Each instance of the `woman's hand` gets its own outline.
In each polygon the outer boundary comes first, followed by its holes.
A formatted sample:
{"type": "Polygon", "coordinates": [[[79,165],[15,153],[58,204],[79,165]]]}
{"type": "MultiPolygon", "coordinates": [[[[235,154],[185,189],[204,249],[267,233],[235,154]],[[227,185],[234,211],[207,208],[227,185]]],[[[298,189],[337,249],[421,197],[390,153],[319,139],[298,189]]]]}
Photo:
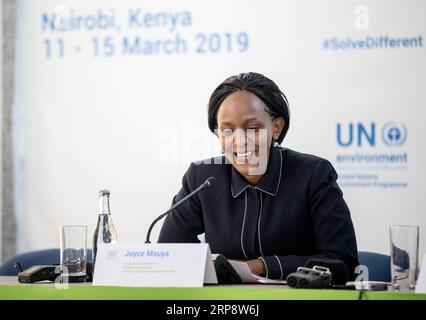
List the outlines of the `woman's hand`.
{"type": "Polygon", "coordinates": [[[239,259],[231,258],[231,260],[239,261],[247,263],[252,273],[260,276],[264,276],[266,273],[266,268],[264,263],[262,259],[259,258],[251,260],[239,259]]]}
{"type": "Polygon", "coordinates": [[[260,276],[264,276],[266,274],[266,270],[264,262],[259,258],[251,260],[247,260],[246,262],[251,270],[252,273],[260,276]]]}

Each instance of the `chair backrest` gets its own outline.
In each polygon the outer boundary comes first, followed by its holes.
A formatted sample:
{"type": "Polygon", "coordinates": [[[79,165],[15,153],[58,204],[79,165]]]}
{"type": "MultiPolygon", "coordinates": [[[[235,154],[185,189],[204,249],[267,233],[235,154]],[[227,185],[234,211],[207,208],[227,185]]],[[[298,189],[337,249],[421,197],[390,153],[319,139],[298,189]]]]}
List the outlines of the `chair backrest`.
{"type": "Polygon", "coordinates": [[[367,266],[369,279],[367,280],[374,281],[378,281],[391,282],[391,260],[389,255],[379,254],[379,253],[359,251],[358,253],[358,257],[360,265],[364,265],[367,266]]]}
{"type": "MultiPolygon", "coordinates": [[[[16,276],[17,274],[14,265],[17,262],[19,262],[23,270],[24,270],[34,265],[44,265],[59,264],[60,260],[60,251],[58,247],[53,249],[48,249],[28,252],[17,255],[5,261],[0,267],[0,276],[16,276]]],[[[88,274],[92,273],[91,272],[92,250],[88,248],[87,252],[87,256],[88,262],[87,266],[88,274]]]]}
{"type": "MultiPolygon", "coordinates": [[[[60,252],[58,247],[54,249],[48,249],[35,251],[19,254],[5,261],[0,267],[0,276],[16,276],[16,271],[13,265],[18,261],[20,263],[23,270],[24,270],[34,265],[41,265],[58,264],[60,259],[60,252]]],[[[391,280],[390,265],[390,256],[371,252],[367,252],[359,251],[358,256],[360,265],[364,265],[368,267],[370,281],[379,281],[390,282],[391,280]]],[[[88,273],[91,273],[92,249],[87,249],[88,261],[88,273]]]]}

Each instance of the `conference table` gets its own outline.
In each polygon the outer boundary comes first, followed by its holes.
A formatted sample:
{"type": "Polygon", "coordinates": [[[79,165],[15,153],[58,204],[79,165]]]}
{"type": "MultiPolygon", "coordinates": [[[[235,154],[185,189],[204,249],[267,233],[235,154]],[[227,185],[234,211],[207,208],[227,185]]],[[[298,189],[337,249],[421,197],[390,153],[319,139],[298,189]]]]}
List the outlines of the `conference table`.
{"type": "MultiPolygon", "coordinates": [[[[359,291],[353,290],[331,289],[294,289],[284,285],[266,285],[258,284],[236,285],[208,285],[198,288],[184,288],[168,287],[164,288],[144,287],[120,287],[94,286],[90,283],[68,284],[68,288],[57,287],[52,283],[22,284],[18,282],[17,277],[0,277],[0,300],[359,300],[360,296],[359,291]]],[[[363,291],[362,300],[426,300],[426,294],[421,294],[383,291],[363,291]]]]}

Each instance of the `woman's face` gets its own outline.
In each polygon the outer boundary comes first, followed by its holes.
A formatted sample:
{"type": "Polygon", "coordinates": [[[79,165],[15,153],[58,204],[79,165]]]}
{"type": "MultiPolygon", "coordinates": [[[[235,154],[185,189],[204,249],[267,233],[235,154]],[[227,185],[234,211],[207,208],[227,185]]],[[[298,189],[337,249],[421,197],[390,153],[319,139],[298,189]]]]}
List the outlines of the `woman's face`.
{"type": "Polygon", "coordinates": [[[284,119],[281,117],[273,119],[267,111],[267,107],[262,100],[252,93],[247,91],[237,91],[226,98],[220,106],[217,115],[218,131],[217,133],[221,143],[222,151],[238,172],[245,177],[246,180],[254,184],[258,182],[266,170],[269,157],[269,151],[273,138],[277,139],[281,132],[284,126],[284,119]]]}

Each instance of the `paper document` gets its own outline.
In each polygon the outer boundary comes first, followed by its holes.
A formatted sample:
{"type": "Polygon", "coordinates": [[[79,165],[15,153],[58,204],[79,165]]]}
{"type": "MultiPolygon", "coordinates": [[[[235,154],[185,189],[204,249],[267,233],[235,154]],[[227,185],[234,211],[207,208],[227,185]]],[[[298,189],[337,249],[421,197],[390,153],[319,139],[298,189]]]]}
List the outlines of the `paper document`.
{"type": "Polygon", "coordinates": [[[415,290],[416,293],[421,293],[426,294],[426,254],[424,254],[422,263],[421,265],[419,274],[415,290]]]}
{"type": "Polygon", "coordinates": [[[229,262],[238,274],[240,277],[243,283],[254,283],[275,284],[286,284],[286,280],[280,280],[270,279],[253,274],[250,269],[247,263],[240,261],[232,260],[228,260],[229,262]]]}

